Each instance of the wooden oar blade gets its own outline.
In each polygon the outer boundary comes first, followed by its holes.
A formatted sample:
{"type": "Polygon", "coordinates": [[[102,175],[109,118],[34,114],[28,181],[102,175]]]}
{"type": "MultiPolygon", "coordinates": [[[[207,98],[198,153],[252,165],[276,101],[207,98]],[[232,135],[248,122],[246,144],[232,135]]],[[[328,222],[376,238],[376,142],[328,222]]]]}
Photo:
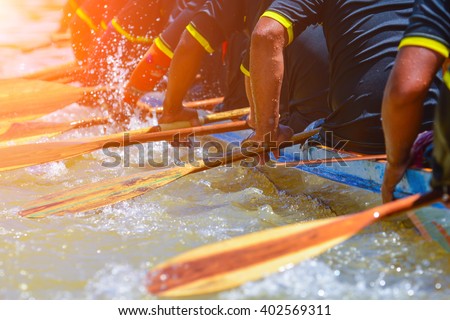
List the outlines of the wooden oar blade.
{"type": "Polygon", "coordinates": [[[149,272],[147,289],[152,294],[167,297],[192,296],[205,294],[229,289],[245,282],[258,279],[276,271],[317,255],[352,236],[367,226],[386,216],[401,212],[436,201],[440,193],[431,193],[421,197],[416,195],[354,214],[277,228],[247,235],[195,249],[156,267],[149,272]]]}
{"type": "Polygon", "coordinates": [[[177,167],[166,170],[161,170],[149,172],[144,172],[125,177],[120,177],[92,184],[88,186],[82,186],[40,198],[27,204],[25,208],[18,214],[30,218],[42,218],[51,215],[59,215],[79,213],[95,209],[133,198],[172,182],[195,170],[195,168],[187,167],[177,167]]]}
{"type": "MultiPolygon", "coordinates": [[[[141,173],[128,177],[121,177],[108,180],[87,186],[83,186],[62,192],[46,196],[31,202],[25,206],[24,210],[18,214],[31,218],[39,218],[51,215],[62,215],[68,213],[75,213],[98,208],[110,204],[115,203],[132,198],[159,187],[190,173],[207,169],[206,165],[195,167],[177,167],[162,171],[154,171],[141,173]]],[[[198,133],[209,134],[235,130],[241,130],[247,127],[244,121],[241,123],[232,123],[200,128],[194,128],[184,129],[184,132],[192,131],[198,133]]],[[[166,134],[162,132],[158,132],[159,136],[166,134]]]]}
{"type": "Polygon", "coordinates": [[[74,81],[84,72],[85,68],[77,64],[77,62],[73,61],[61,65],[48,67],[42,70],[38,71],[22,76],[22,78],[27,79],[34,80],[55,81],[59,81],[63,79],[67,79],[70,82],[74,81]]]}
{"type": "MultiPolygon", "coordinates": [[[[299,224],[292,226],[287,226],[234,238],[227,241],[205,246],[189,252],[158,266],[148,274],[148,292],[163,297],[183,297],[208,294],[233,288],[249,281],[256,280],[278,271],[282,268],[307,259],[323,252],[334,245],[351,237],[352,233],[348,233],[324,242],[316,242],[316,229],[311,230],[304,237],[300,237],[296,234],[305,230],[304,225],[299,224]]],[[[335,220],[325,219],[306,225],[311,229],[313,224],[318,228],[325,228],[335,220]]]]}
{"type": "Polygon", "coordinates": [[[55,111],[79,100],[83,97],[87,89],[75,87],[57,83],[33,80],[16,79],[18,80],[0,80],[0,121],[21,121],[34,119],[55,111]]]}
{"type": "Polygon", "coordinates": [[[0,142],[12,141],[15,143],[20,143],[29,142],[34,139],[45,136],[50,137],[56,135],[60,132],[65,131],[65,126],[60,123],[34,122],[27,122],[23,123],[19,122],[17,123],[5,124],[1,124],[5,130],[0,135],[0,142]]]}
{"type": "Polygon", "coordinates": [[[6,123],[0,124],[0,142],[11,141],[15,143],[26,143],[41,137],[49,137],[57,135],[66,131],[83,127],[91,127],[91,126],[107,124],[110,119],[104,118],[94,118],[86,120],[67,122],[48,122],[38,121],[24,122],[6,123]]]}

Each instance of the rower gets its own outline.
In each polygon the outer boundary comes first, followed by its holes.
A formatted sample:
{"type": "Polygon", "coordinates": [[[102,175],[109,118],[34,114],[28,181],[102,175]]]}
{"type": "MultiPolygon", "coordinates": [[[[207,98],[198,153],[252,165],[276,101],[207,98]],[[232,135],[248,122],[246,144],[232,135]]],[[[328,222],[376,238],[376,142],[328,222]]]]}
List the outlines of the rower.
{"type": "Polygon", "coordinates": [[[156,36],[165,26],[173,9],[175,0],[168,1],[158,0],[128,0],[121,3],[121,7],[113,16],[108,15],[109,20],[105,24],[105,30],[98,36],[96,40],[83,45],[87,52],[86,57],[83,61],[87,66],[88,71],[83,81],[86,85],[91,86],[119,81],[119,76],[114,77],[112,70],[120,70],[120,75],[124,80],[128,77],[127,73],[134,69],[139,59],[148,49],[156,36]]]}
{"type": "Polygon", "coordinates": [[[174,13],[169,25],[165,28],[161,34],[154,39],[148,51],[146,52],[133,71],[125,88],[125,102],[133,106],[139,99],[143,95],[148,92],[152,91],[166,73],[170,64],[173,53],[178,43],[181,33],[192,17],[206,0],[189,1],[184,7],[178,6],[173,8],[174,13]]]}
{"type": "MultiPolygon", "coordinates": [[[[165,123],[190,120],[194,125],[197,120],[197,112],[182,107],[182,101],[199,68],[200,62],[204,56],[217,50],[225,40],[229,40],[238,33],[249,35],[260,16],[272,1],[234,0],[225,1],[209,1],[196,14],[186,28],[176,49],[170,67],[166,96],[163,104],[164,108],[163,114],[160,119],[160,123],[165,123]]],[[[292,79],[298,80],[299,75],[318,77],[325,81],[316,81],[312,79],[308,85],[304,85],[301,91],[296,88],[293,82],[287,81],[287,91],[295,92],[300,96],[286,94],[288,98],[299,97],[298,102],[299,107],[321,97],[326,109],[326,94],[328,87],[327,75],[328,61],[325,47],[323,44],[321,54],[316,55],[317,51],[312,50],[292,53],[292,57],[300,54],[299,60],[310,68],[310,72],[297,72],[292,67],[292,79]]],[[[311,37],[306,36],[298,41],[300,45],[307,47],[309,40],[314,39],[319,42],[323,36],[322,31],[319,27],[311,30],[311,37]]],[[[244,59],[241,69],[246,76],[246,84],[248,84],[248,59],[244,59]]],[[[299,81],[303,83],[310,80],[303,78],[299,81]]],[[[248,123],[252,125],[254,119],[250,118],[248,123]]],[[[276,99],[280,99],[280,90],[276,99]]],[[[324,116],[328,112],[324,112],[319,115],[324,116]]],[[[239,56],[245,55],[242,51],[239,56]]]]}
{"type": "Polygon", "coordinates": [[[86,63],[89,56],[89,48],[96,38],[100,37],[103,32],[107,29],[108,24],[111,20],[129,0],[85,0],[75,11],[75,15],[70,23],[70,27],[72,42],[72,49],[77,60],[81,63],[86,63]]]}
{"type": "Polygon", "coordinates": [[[69,31],[71,20],[75,17],[77,9],[82,5],[85,0],[70,0],[65,3],[65,4],[62,10],[62,15],[59,23],[59,27],[55,34],[64,34],[69,31]]]}
{"type": "MultiPolygon", "coordinates": [[[[422,115],[426,106],[424,100],[429,89],[435,80],[436,74],[444,62],[444,59],[449,58],[450,46],[450,7],[447,1],[439,0],[420,0],[417,4],[409,25],[400,44],[398,56],[386,87],[382,110],[383,126],[386,142],[387,164],[382,189],[383,202],[392,201],[395,187],[403,176],[410,162],[411,148],[420,130],[422,115]]],[[[433,169],[432,187],[437,188],[447,188],[450,184],[450,115],[450,73],[447,65],[439,103],[436,114],[434,132],[433,169]]],[[[448,190],[444,190],[444,194],[448,194],[448,190]]]]}
{"type": "MultiPolygon", "coordinates": [[[[380,118],[383,90],[396,54],[396,49],[413,8],[414,0],[383,0],[369,3],[352,0],[341,1],[333,0],[306,2],[299,0],[275,0],[262,16],[252,34],[250,61],[251,85],[257,119],[253,141],[261,143],[268,134],[273,141],[283,141],[289,139],[287,132],[280,129],[277,115],[279,108],[278,96],[284,71],[282,49],[289,45],[295,37],[302,33],[308,25],[323,24],[325,36],[330,56],[330,84],[329,105],[332,111],[323,124],[320,136],[326,146],[334,147],[338,141],[346,142],[344,148],[351,151],[370,154],[379,154],[384,152],[385,147],[380,118]],[[333,141],[325,140],[327,130],[332,132],[333,141]]],[[[433,105],[437,103],[436,91],[430,93],[422,128],[430,128],[432,123],[433,105]]]]}
{"type": "MultiPolygon", "coordinates": [[[[137,1],[133,0],[128,2],[109,22],[106,29],[98,39],[92,42],[87,51],[88,55],[84,62],[87,66],[85,75],[82,81],[85,85],[92,86],[100,84],[111,84],[117,87],[122,87],[123,83],[129,78],[132,70],[136,68],[125,90],[127,104],[115,103],[114,111],[118,116],[135,104],[136,100],[144,93],[152,90],[165,73],[166,67],[170,62],[167,56],[171,50],[171,46],[175,47],[182,31],[195,11],[203,4],[206,0],[141,0],[137,1]],[[156,37],[164,29],[163,35],[156,37]],[[138,64],[143,55],[144,59],[138,64]]],[[[214,74],[214,79],[219,78],[215,72],[222,73],[222,63],[218,54],[213,57],[207,57],[201,77],[202,82],[198,90],[202,95],[209,87],[212,96],[222,95],[221,81],[211,81],[214,74]]],[[[116,97],[117,101],[122,97],[116,97]]]]}

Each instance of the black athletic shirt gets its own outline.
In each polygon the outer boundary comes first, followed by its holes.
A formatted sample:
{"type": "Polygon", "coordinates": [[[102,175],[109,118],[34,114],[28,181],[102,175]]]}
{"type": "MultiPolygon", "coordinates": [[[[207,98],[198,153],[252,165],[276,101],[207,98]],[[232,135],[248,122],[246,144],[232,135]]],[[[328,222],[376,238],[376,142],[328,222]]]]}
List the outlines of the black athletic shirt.
{"type": "Polygon", "coordinates": [[[327,99],[329,90],[329,60],[328,53],[322,27],[320,26],[310,26],[291,43],[284,51],[284,59],[285,67],[282,90],[280,105],[280,112],[282,115],[282,123],[290,126],[296,132],[302,131],[312,122],[321,118],[327,117],[331,111],[328,105],[327,99]]]}
{"type": "Polygon", "coordinates": [[[191,34],[208,52],[212,53],[223,41],[227,39],[235,32],[245,32],[249,36],[259,18],[264,11],[272,2],[272,0],[208,0],[205,4],[194,17],[187,29],[191,34]]]}
{"type": "Polygon", "coordinates": [[[194,0],[186,1],[179,0],[173,5],[173,9],[167,26],[158,38],[163,42],[161,43],[157,43],[158,47],[163,46],[165,47],[163,51],[165,52],[169,52],[169,56],[172,57],[175,49],[187,24],[190,22],[195,13],[199,10],[206,0],[194,0]]]}
{"type": "MultiPolygon", "coordinates": [[[[381,105],[384,88],[395,59],[398,45],[407,26],[413,7],[413,0],[275,0],[264,15],[274,19],[284,25],[291,39],[293,39],[310,25],[323,24],[324,31],[330,58],[331,75],[329,104],[333,112],[326,120],[323,126],[324,130],[333,131],[334,138],[351,140],[346,149],[363,153],[384,153],[384,138],[381,125],[381,105]]],[[[426,105],[424,128],[431,126],[434,106],[437,102],[437,87],[433,86],[432,91],[426,105]]]]}

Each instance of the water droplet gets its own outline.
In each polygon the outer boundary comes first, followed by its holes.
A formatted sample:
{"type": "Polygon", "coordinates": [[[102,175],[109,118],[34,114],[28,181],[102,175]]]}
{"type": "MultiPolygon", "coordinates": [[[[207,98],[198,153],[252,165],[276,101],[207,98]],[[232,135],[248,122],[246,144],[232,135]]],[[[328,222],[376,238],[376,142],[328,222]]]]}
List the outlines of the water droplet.
{"type": "Polygon", "coordinates": [[[436,289],[439,290],[443,287],[442,286],[441,283],[436,283],[435,286],[436,289]]]}
{"type": "Polygon", "coordinates": [[[387,284],[386,283],[384,280],[380,280],[379,285],[383,287],[387,284]]]}
{"type": "Polygon", "coordinates": [[[24,291],[28,290],[28,285],[24,283],[21,283],[19,286],[20,290],[24,291]]]}
{"type": "Polygon", "coordinates": [[[335,276],[340,276],[341,273],[340,270],[335,270],[334,273],[335,276]]]}
{"type": "Polygon", "coordinates": [[[323,297],[325,295],[325,291],[321,289],[318,291],[318,296],[323,297]]]}
{"type": "Polygon", "coordinates": [[[411,289],[407,291],[408,296],[410,296],[410,297],[414,295],[414,290],[411,289]]]}
{"type": "Polygon", "coordinates": [[[375,217],[373,218],[379,218],[380,214],[379,212],[374,212],[373,216],[375,217]]]}

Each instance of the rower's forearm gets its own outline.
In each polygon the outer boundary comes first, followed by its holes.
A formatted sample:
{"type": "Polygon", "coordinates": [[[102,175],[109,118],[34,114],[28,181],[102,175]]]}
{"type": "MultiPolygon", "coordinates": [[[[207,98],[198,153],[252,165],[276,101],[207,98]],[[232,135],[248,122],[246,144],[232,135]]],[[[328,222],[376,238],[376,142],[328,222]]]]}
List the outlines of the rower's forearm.
{"type": "Polygon", "coordinates": [[[409,161],[411,148],[419,132],[422,121],[423,113],[423,104],[431,84],[439,67],[442,63],[443,59],[440,55],[433,51],[419,47],[412,46],[410,47],[403,47],[399,52],[393,69],[387,83],[383,100],[382,110],[383,128],[385,137],[387,158],[390,164],[397,167],[406,165],[409,161]]]}
{"type": "Polygon", "coordinates": [[[170,66],[168,75],[169,79],[167,88],[166,97],[164,103],[164,112],[171,113],[179,111],[182,107],[182,102],[187,92],[191,86],[199,70],[202,60],[206,53],[202,46],[186,31],[183,34],[179,44],[175,50],[173,59],[170,66]]]}
{"type": "Polygon", "coordinates": [[[423,109],[422,103],[418,103],[406,105],[402,104],[396,104],[391,101],[384,104],[382,113],[384,136],[385,134],[387,160],[392,165],[397,167],[404,166],[409,162],[411,149],[416,138],[419,132],[420,126],[422,121],[423,109]]]}
{"type": "MultiPolygon", "coordinates": [[[[285,41],[283,36],[284,30],[282,27],[277,29],[277,25],[272,29],[266,26],[266,28],[255,29],[252,36],[250,63],[251,86],[255,112],[255,127],[256,135],[260,137],[270,133],[274,137],[276,137],[279,120],[279,103],[284,69],[283,52],[285,41]]],[[[269,19],[268,24],[279,24],[269,19]]],[[[261,18],[260,22],[265,19],[261,18]]]]}

